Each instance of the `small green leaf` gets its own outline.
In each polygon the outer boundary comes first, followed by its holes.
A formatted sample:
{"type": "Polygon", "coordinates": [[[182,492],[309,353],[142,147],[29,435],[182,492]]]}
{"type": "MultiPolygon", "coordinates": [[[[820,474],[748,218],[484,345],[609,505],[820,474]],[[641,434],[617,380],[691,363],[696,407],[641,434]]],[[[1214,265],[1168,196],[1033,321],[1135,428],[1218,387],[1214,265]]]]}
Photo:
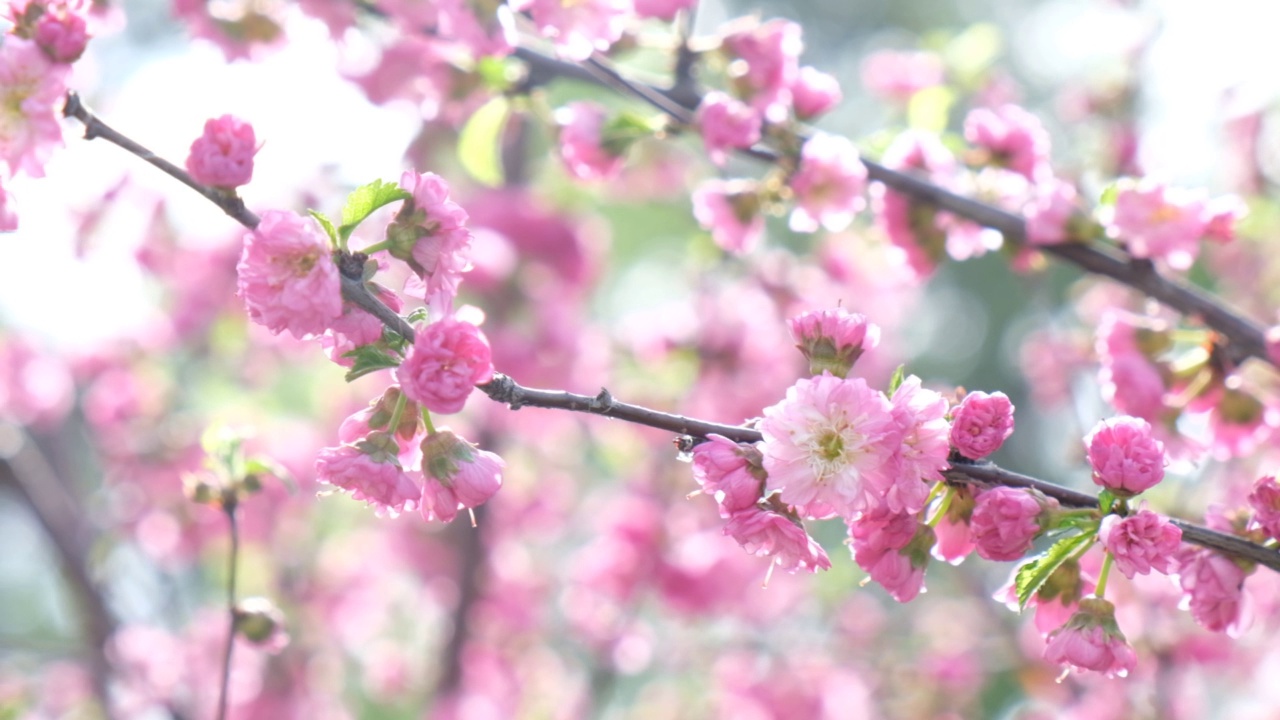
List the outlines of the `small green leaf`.
{"type": "Polygon", "coordinates": [[[935,86],[921,90],[913,95],[908,104],[907,113],[907,123],[913,129],[939,133],[946,129],[951,108],[955,101],[955,92],[944,86],[935,86]]]}
{"type": "Polygon", "coordinates": [[[1098,496],[1099,507],[1103,515],[1110,513],[1114,505],[1117,498],[1110,490],[1103,489],[1098,496]]]}
{"type": "Polygon", "coordinates": [[[497,187],[503,183],[503,171],[501,163],[501,136],[509,114],[510,104],[505,96],[497,96],[475,111],[467,121],[458,136],[457,151],[459,160],[464,169],[478,182],[491,187],[497,187]]]}
{"type": "Polygon", "coordinates": [[[1106,206],[1111,206],[1115,205],[1117,198],[1119,189],[1117,183],[1111,183],[1104,188],[1100,197],[1099,204],[1106,206]]]}
{"type": "Polygon", "coordinates": [[[348,383],[363,376],[382,369],[396,367],[400,364],[400,360],[384,350],[373,345],[362,345],[342,356],[353,359],[353,365],[344,377],[348,383]]]}
{"type": "Polygon", "coordinates": [[[475,70],[487,88],[496,92],[503,92],[511,86],[512,64],[506,59],[493,56],[485,56],[476,63],[475,70]]]}
{"type": "Polygon", "coordinates": [[[890,380],[888,389],[886,394],[891,397],[902,384],[905,378],[905,365],[899,365],[894,372],[890,380]]]}
{"type": "Polygon", "coordinates": [[[1017,592],[1020,610],[1024,609],[1032,596],[1040,589],[1057,568],[1081,549],[1093,541],[1095,537],[1095,532],[1087,532],[1061,539],[1042,554],[1018,568],[1015,579],[1015,585],[1017,592]]]}
{"type": "Polygon", "coordinates": [[[281,464],[269,458],[261,456],[254,456],[245,461],[245,474],[275,477],[283,483],[291,493],[297,492],[298,487],[290,472],[281,464]]]}
{"type": "Polygon", "coordinates": [[[380,208],[391,203],[411,198],[412,194],[404,190],[396,184],[380,180],[376,180],[358,188],[349,194],[342,211],[342,225],[337,229],[343,241],[350,237],[355,228],[371,214],[380,208]]]}
{"type": "Polygon", "coordinates": [[[429,315],[429,308],[421,307],[415,309],[408,314],[405,319],[411,325],[426,321],[429,315]]]}
{"type": "Polygon", "coordinates": [[[308,212],[320,225],[324,230],[330,239],[332,248],[336,249],[340,247],[338,234],[336,229],[331,220],[324,214],[314,210],[309,209],[308,212]]]}

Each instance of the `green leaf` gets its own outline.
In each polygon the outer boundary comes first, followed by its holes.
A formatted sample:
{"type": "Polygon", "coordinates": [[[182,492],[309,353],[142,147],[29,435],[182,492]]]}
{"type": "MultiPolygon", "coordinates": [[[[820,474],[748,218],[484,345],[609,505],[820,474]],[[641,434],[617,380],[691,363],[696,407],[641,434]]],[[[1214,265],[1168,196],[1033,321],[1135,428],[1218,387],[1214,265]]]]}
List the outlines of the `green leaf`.
{"type": "Polygon", "coordinates": [[[480,183],[492,187],[497,187],[503,183],[503,171],[501,163],[501,138],[510,110],[510,104],[505,96],[497,96],[475,111],[467,121],[459,134],[457,150],[459,160],[465,171],[480,183]]]}
{"type": "Polygon", "coordinates": [[[1104,489],[1098,495],[1099,507],[1103,515],[1110,513],[1114,505],[1117,498],[1110,490],[1104,489]]]}
{"type": "Polygon", "coordinates": [[[903,365],[899,365],[894,372],[890,380],[888,389],[886,394],[891,397],[903,383],[905,366],[903,365]]]}
{"type": "Polygon", "coordinates": [[[1057,568],[1076,553],[1094,540],[1096,532],[1088,532],[1061,539],[1042,554],[1021,566],[1017,571],[1015,581],[1019,604],[1019,610],[1023,610],[1030,599],[1044,584],[1057,568]]]}
{"type": "Polygon", "coordinates": [[[486,88],[496,92],[503,92],[511,86],[511,77],[513,72],[512,65],[507,59],[491,56],[487,56],[480,59],[476,64],[475,70],[483,82],[486,88]]]}
{"type": "Polygon", "coordinates": [[[290,472],[281,464],[269,458],[261,456],[254,456],[245,461],[245,471],[246,475],[267,476],[274,477],[281,481],[288,489],[291,494],[297,492],[298,487],[290,472]]]}
{"type": "Polygon", "coordinates": [[[936,86],[921,90],[913,95],[908,104],[907,113],[907,124],[913,129],[939,133],[945,130],[948,124],[950,110],[955,101],[955,92],[944,86],[936,86]]]}
{"type": "Polygon", "coordinates": [[[324,230],[330,239],[332,248],[336,249],[340,247],[339,237],[336,229],[331,220],[324,214],[314,210],[309,209],[308,212],[320,225],[324,230]]]}
{"type": "Polygon", "coordinates": [[[353,365],[345,376],[346,382],[351,382],[370,373],[383,369],[396,367],[400,364],[400,360],[381,348],[373,345],[362,345],[342,356],[353,359],[353,365]]]}
{"type": "Polygon", "coordinates": [[[406,321],[411,325],[426,321],[429,315],[429,308],[421,307],[413,310],[405,317],[406,321]]]}
{"type": "Polygon", "coordinates": [[[1111,183],[1104,188],[1100,197],[1099,204],[1106,206],[1113,206],[1116,202],[1119,188],[1117,183],[1111,183]]]}
{"type": "Polygon", "coordinates": [[[337,229],[343,241],[350,237],[355,228],[371,214],[380,208],[391,203],[411,198],[412,194],[402,189],[396,184],[380,180],[376,180],[358,188],[349,194],[342,211],[342,225],[337,229]]]}

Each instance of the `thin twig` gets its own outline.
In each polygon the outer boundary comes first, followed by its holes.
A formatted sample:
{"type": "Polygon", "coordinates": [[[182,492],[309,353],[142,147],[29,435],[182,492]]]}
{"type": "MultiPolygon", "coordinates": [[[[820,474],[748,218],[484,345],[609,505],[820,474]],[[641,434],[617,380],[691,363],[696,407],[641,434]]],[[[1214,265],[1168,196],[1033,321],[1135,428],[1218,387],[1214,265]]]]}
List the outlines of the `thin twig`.
{"type": "Polygon", "coordinates": [[[234,498],[223,499],[222,507],[228,522],[230,545],[228,557],[227,608],[229,625],[223,657],[217,716],[218,720],[225,720],[227,713],[232,657],[238,621],[236,607],[236,588],[239,542],[238,525],[236,515],[237,503],[234,498]]]}
{"type": "MultiPolygon", "coordinates": [[[[761,432],[755,428],[720,424],[690,418],[617,401],[603,388],[596,396],[580,395],[562,391],[525,388],[506,375],[497,374],[493,381],[476,387],[494,400],[506,404],[513,410],[528,406],[590,413],[669,431],[678,434],[704,438],[709,434],[718,434],[736,442],[753,443],[763,440],[761,432]]],[[[988,462],[956,463],[943,472],[948,481],[986,486],[999,485],[1035,489],[1069,507],[1097,508],[1097,499],[1093,496],[1032,477],[1006,470],[988,462]]],[[[1267,549],[1243,539],[1181,520],[1172,519],[1182,530],[1184,541],[1244,558],[1280,572],[1280,552],[1267,549]]]]}

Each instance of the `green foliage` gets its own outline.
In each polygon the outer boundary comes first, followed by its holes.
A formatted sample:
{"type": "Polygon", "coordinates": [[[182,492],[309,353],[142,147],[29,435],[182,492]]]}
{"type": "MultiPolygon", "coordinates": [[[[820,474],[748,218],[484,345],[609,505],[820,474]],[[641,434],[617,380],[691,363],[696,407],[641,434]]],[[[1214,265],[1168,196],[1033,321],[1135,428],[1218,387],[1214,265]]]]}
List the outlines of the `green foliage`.
{"type": "Polygon", "coordinates": [[[374,345],[364,345],[342,355],[343,357],[353,359],[353,365],[345,376],[346,382],[351,382],[370,373],[380,370],[399,366],[400,359],[387,350],[374,345]]]}
{"type": "Polygon", "coordinates": [[[308,209],[308,214],[319,223],[326,233],[330,240],[331,245],[335,250],[341,246],[337,230],[330,219],[325,215],[315,210],[308,209]]]}
{"type": "Polygon", "coordinates": [[[412,195],[394,183],[376,180],[358,188],[349,194],[342,211],[342,224],[338,229],[343,247],[356,227],[374,212],[384,206],[394,202],[410,199],[412,195]]]}
{"type": "Polygon", "coordinates": [[[502,133],[510,112],[510,101],[504,96],[497,96],[478,109],[469,119],[460,132],[457,147],[458,158],[464,170],[479,183],[491,187],[499,187],[503,181],[503,172],[500,153],[502,133]]]}
{"type": "Polygon", "coordinates": [[[1078,534],[1060,539],[1046,551],[1018,569],[1015,580],[1020,610],[1024,609],[1032,596],[1040,589],[1058,567],[1092,543],[1097,531],[1078,534]]]}
{"type": "Polygon", "coordinates": [[[899,365],[895,370],[889,382],[889,385],[886,394],[892,396],[901,385],[904,380],[905,374],[905,365],[899,365]]]}

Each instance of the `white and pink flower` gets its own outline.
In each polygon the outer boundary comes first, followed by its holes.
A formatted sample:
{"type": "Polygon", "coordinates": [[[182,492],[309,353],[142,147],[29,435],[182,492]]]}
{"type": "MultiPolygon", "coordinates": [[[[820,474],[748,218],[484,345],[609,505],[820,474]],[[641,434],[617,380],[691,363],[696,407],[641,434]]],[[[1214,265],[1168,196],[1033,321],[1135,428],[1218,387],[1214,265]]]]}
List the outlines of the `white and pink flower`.
{"type": "Polygon", "coordinates": [[[327,241],[312,222],[294,213],[274,210],[263,213],[259,225],[245,237],[244,246],[238,265],[238,293],[244,302],[251,319],[277,334],[285,329],[300,339],[323,333],[343,312],[339,271],[331,256],[327,241]]]}

